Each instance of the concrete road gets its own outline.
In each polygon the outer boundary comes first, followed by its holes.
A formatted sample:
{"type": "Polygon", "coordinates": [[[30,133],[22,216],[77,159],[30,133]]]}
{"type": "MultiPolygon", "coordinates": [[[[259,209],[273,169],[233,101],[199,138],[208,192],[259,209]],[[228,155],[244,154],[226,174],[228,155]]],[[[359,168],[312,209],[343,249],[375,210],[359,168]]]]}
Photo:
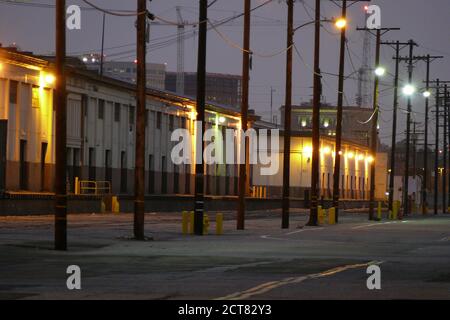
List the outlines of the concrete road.
{"type": "Polygon", "coordinates": [[[280,230],[280,212],[260,212],[249,215],[245,231],[236,231],[231,212],[225,223],[225,234],[221,236],[211,235],[200,237],[181,235],[181,215],[156,213],[146,215],[146,233],[154,237],[154,241],[139,242],[130,240],[132,229],[132,215],[70,215],[69,220],[69,252],[53,252],[53,220],[51,216],[29,217],[0,217],[0,299],[276,299],[450,299],[450,216],[412,216],[400,221],[369,222],[363,213],[344,213],[339,226],[303,227],[307,218],[305,212],[295,212],[292,216],[290,230],[280,230]],[[78,265],[81,269],[81,290],[68,290],[66,286],[68,265],[78,265]],[[367,267],[375,263],[381,268],[381,290],[369,290],[366,283],[368,278],[367,267]]]}

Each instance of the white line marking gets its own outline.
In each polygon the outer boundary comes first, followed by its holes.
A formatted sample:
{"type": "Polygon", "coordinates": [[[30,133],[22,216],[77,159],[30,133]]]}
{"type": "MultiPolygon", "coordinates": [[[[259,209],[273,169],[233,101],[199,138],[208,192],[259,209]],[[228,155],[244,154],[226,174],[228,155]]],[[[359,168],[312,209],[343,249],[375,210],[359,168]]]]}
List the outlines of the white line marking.
{"type": "Polygon", "coordinates": [[[222,297],[213,300],[241,300],[250,298],[254,296],[263,294],[280,287],[285,285],[301,283],[302,282],[309,279],[316,279],[333,275],[342,272],[353,269],[355,269],[372,265],[379,265],[383,263],[383,261],[371,261],[371,262],[360,264],[349,265],[333,268],[320,273],[312,274],[304,276],[296,277],[291,277],[287,278],[277,281],[270,281],[246,290],[240,292],[236,292],[232,294],[222,297]]]}
{"type": "Polygon", "coordinates": [[[405,223],[410,222],[408,221],[392,221],[390,222],[378,223],[362,225],[350,228],[354,230],[359,229],[366,228],[376,226],[386,225],[388,224],[405,223]]]}

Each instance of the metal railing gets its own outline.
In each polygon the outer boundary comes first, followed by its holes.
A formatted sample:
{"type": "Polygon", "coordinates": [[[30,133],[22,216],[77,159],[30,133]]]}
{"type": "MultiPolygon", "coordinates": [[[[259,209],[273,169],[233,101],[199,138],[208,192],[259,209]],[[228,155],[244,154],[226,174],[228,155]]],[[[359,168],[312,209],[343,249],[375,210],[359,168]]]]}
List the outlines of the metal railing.
{"type": "Polygon", "coordinates": [[[86,181],[79,181],[79,194],[88,194],[103,195],[107,195],[111,194],[111,182],[109,181],[88,181],[84,180],[86,181]]]}

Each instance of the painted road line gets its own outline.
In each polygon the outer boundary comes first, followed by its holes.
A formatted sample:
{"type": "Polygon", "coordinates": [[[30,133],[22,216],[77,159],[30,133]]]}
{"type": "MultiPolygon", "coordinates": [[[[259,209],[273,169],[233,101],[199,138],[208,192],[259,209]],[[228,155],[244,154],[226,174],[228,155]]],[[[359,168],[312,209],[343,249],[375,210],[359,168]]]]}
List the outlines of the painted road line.
{"type": "Polygon", "coordinates": [[[325,271],[320,273],[306,275],[306,276],[295,277],[291,277],[276,281],[267,282],[244,291],[238,292],[222,297],[215,299],[216,300],[239,300],[248,299],[252,297],[266,293],[280,287],[287,285],[300,283],[310,279],[316,279],[331,276],[348,270],[360,268],[367,267],[371,265],[379,265],[383,263],[383,261],[371,261],[371,262],[360,264],[347,265],[334,268],[325,271]]]}
{"type": "Polygon", "coordinates": [[[376,223],[372,224],[368,224],[352,227],[351,229],[355,230],[358,229],[367,228],[377,226],[387,225],[389,224],[406,223],[410,221],[391,221],[393,222],[376,223]]]}
{"type": "Polygon", "coordinates": [[[322,230],[325,228],[321,227],[320,228],[316,228],[306,229],[299,230],[287,233],[284,235],[290,235],[299,233],[307,231],[313,231],[322,230]]]}
{"type": "MultiPolygon", "coordinates": [[[[300,233],[308,231],[316,231],[326,229],[322,227],[318,228],[311,228],[299,230],[283,234],[284,235],[291,235],[300,233]]],[[[264,235],[260,237],[263,239],[275,240],[290,241],[297,241],[299,240],[294,240],[287,238],[281,238],[269,235],[264,235]]]]}

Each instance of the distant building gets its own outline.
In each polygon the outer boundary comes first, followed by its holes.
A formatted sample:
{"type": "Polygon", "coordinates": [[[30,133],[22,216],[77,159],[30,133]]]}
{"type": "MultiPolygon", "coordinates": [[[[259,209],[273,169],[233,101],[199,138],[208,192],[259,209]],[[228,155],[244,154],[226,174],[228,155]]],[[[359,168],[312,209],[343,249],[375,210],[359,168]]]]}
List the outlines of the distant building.
{"type": "MultiPolygon", "coordinates": [[[[219,74],[213,73],[207,73],[206,78],[206,100],[213,103],[217,103],[226,106],[239,107],[241,99],[241,83],[242,77],[238,75],[219,74]]],[[[184,93],[179,93],[179,94],[192,97],[196,97],[197,93],[197,73],[189,72],[184,73],[184,93]]],[[[165,88],[167,91],[176,92],[177,72],[166,72],[165,83],[165,88]]]]}
{"type": "MultiPolygon", "coordinates": [[[[368,146],[370,142],[371,130],[371,122],[368,122],[373,114],[373,110],[369,109],[350,106],[345,106],[343,109],[343,139],[356,143],[368,146]]],[[[312,102],[304,103],[299,106],[293,106],[292,111],[291,126],[292,130],[302,132],[307,132],[312,130],[312,102]]],[[[337,109],[336,107],[326,103],[322,103],[320,113],[320,122],[321,134],[328,136],[336,136],[336,123],[337,109]]],[[[281,124],[284,124],[284,117],[285,109],[283,105],[280,109],[281,113],[281,124]]]]}
{"type": "MultiPolygon", "coordinates": [[[[135,62],[104,61],[103,68],[104,75],[113,78],[126,82],[132,83],[136,83],[137,71],[137,66],[135,62]]],[[[166,64],[147,63],[146,67],[147,77],[147,87],[164,90],[165,84],[166,64]]],[[[96,54],[91,54],[82,57],[81,59],[89,70],[100,71],[100,55],[96,54]]]]}

